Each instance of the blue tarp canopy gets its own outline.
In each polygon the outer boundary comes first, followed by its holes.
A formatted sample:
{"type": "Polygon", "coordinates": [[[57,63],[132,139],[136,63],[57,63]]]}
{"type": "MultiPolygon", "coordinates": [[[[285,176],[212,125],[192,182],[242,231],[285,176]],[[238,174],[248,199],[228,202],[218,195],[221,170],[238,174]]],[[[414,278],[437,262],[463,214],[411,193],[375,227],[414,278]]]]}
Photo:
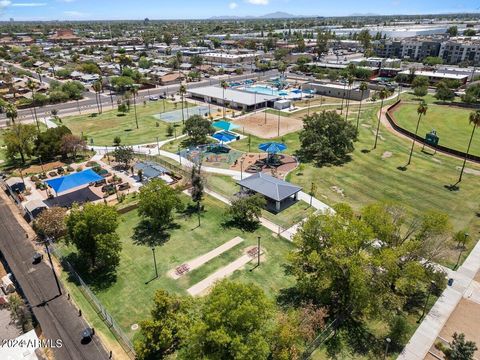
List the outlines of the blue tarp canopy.
{"type": "Polygon", "coordinates": [[[226,121],[221,120],[223,121],[214,122],[213,125],[215,127],[222,130],[229,131],[233,129],[238,128],[238,126],[226,121]]]}
{"type": "Polygon", "coordinates": [[[103,179],[101,176],[96,173],[91,169],[87,169],[82,171],[57,178],[48,180],[44,182],[53,189],[57,194],[63,192],[67,191],[71,189],[103,179]]]}
{"type": "Polygon", "coordinates": [[[279,152],[283,151],[287,149],[287,147],[286,145],[282,143],[272,142],[266,142],[268,143],[263,143],[259,145],[259,149],[268,153],[275,154],[279,152]]]}

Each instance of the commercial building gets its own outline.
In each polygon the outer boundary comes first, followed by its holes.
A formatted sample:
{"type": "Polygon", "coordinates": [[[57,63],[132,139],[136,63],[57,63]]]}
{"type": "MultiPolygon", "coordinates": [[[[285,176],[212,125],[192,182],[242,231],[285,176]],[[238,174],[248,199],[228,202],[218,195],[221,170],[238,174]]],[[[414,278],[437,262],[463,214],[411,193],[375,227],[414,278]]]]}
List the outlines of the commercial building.
{"type": "MultiPolygon", "coordinates": [[[[468,81],[469,75],[467,74],[454,74],[445,72],[437,71],[416,71],[414,76],[422,76],[428,78],[429,82],[433,84],[438,82],[442,80],[457,80],[464,84],[468,81]]],[[[398,73],[404,75],[410,75],[410,70],[405,70],[398,73]]]]}
{"type": "Polygon", "coordinates": [[[311,82],[303,85],[302,88],[304,90],[315,90],[316,94],[319,95],[340,98],[347,98],[353,100],[358,101],[366,99],[370,96],[370,90],[366,90],[362,93],[359,88],[359,86],[354,85],[351,89],[346,85],[338,83],[329,83],[311,82]]]}
{"type": "Polygon", "coordinates": [[[227,64],[234,64],[247,63],[254,62],[258,54],[253,53],[247,54],[237,54],[219,53],[215,53],[211,52],[209,53],[201,54],[205,61],[214,63],[227,64]]]}
{"type": "Polygon", "coordinates": [[[246,111],[250,111],[257,108],[268,107],[272,107],[276,100],[280,99],[280,96],[262,94],[239,90],[231,89],[229,88],[224,90],[223,88],[214,86],[208,86],[188,90],[189,96],[195,99],[214,104],[222,105],[227,102],[229,107],[246,111]]]}

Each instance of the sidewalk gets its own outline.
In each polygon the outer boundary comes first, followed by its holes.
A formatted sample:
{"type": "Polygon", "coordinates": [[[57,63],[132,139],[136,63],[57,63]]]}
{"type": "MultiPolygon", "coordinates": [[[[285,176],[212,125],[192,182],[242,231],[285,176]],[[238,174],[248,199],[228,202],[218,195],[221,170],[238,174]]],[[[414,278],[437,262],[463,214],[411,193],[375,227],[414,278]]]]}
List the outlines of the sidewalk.
{"type": "Polygon", "coordinates": [[[468,297],[468,293],[471,285],[476,274],[480,269],[480,240],[473,249],[461,267],[456,271],[448,270],[448,277],[454,279],[453,285],[446,288],[440,297],[425,317],[420,325],[397,359],[400,360],[423,360],[450,316],[462,298],[463,296],[468,297]]]}

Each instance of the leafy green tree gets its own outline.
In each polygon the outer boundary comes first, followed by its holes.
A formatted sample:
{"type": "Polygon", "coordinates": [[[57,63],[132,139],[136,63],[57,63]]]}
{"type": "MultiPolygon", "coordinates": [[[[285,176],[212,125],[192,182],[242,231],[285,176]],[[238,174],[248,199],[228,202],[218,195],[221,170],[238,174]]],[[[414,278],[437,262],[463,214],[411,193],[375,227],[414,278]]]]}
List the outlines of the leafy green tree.
{"type": "Polygon", "coordinates": [[[223,280],[216,285],[201,306],[199,319],[192,325],[185,341],[185,348],[180,351],[180,359],[218,359],[227,360],[231,359],[254,360],[268,359],[270,352],[270,342],[272,327],[271,318],[273,314],[273,305],[261,288],[254,284],[248,284],[223,280]]]}
{"type": "Polygon", "coordinates": [[[473,360],[475,352],[478,349],[474,341],[466,341],[464,333],[457,334],[456,331],[453,335],[453,341],[449,344],[450,346],[446,351],[446,356],[447,360],[473,360]]]}
{"type": "Polygon", "coordinates": [[[153,231],[157,231],[165,229],[169,227],[173,220],[173,211],[182,209],[183,205],[177,191],[170,187],[161,179],[154,179],[147,184],[141,187],[139,197],[139,205],[138,210],[139,214],[147,220],[153,231]]]}
{"type": "Polygon", "coordinates": [[[133,147],[129,146],[116,146],[116,147],[113,153],[114,158],[116,162],[123,163],[125,168],[129,168],[128,167],[130,163],[134,158],[135,154],[134,153],[133,147]]]}
{"type": "Polygon", "coordinates": [[[452,37],[454,37],[458,35],[458,27],[456,26],[452,26],[447,29],[447,33],[452,37]]]}
{"type": "Polygon", "coordinates": [[[113,269],[120,263],[120,253],[122,246],[116,230],[118,226],[118,214],[114,207],[102,204],[87,203],[81,208],[76,205],[72,208],[71,212],[66,221],[67,233],[68,235],[66,239],[67,243],[73,243],[77,249],[81,259],[87,260],[89,269],[113,269]]]}
{"type": "Polygon", "coordinates": [[[61,87],[61,91],[67,94],[68,94],[69,99],[74,100],[78,100],[82,99],[85,88],[79,81],[68,81],[64,83],[63,83],[61,87]]]}
{"type": "Polygon", "coordinates": [[[415,96],[419,97],[423,97],[427,95],[428,93],[428,88],[425,86],[415,86],[417,87],[413,87],[413,92],[415,96]]]}
{"type": "Polygon", "coordinates": [[[259,218],[260,218],[262,209],[266,207],[266,201],[264,197],[259,194],[254,194],[256,195],[235,198],[232,202],[227,213],[227,224],[238,227],[247,231],[251,231],[257,228],[259,223],[259,218]]]}
{"type": "Polygon", "coordinates": [[[423,59],[423,64],[429,66],[434,66],[443,64],[443,59],[439,57],[433,56],[429,56],[423,59]]]}
{"type": "Polygon", "coordinates": [[[441,81],[437,84],[435,98],[442,101],[446,102],[447,101],[453,101],[455,97],[455,93],[454,92],[444,81],[441,81]]]}
{"type": "Polygon", "coordinates": [[[319,31],[317,35],[317,43],[316,50],[315,48],[318,57],[320,57],[324,54],[328,52],[328,40],[329,42],[331,36],[328,32],[320,31],[319,31]]]}
{"type": "Polygon", "coordinates": [[[464,36],[471,37],[476,35],[476,30],[472,29],[466,29],[463,33],[464,36]]]}
{"type": "Polygon", "coordinates": [[[192,314],[192,301],[188,298],[170,294],[166,291],[161,289],[156,291],[153,301],[154,305],[149,319],[145,320],[140,323],[141,328],[140,332],[141,336],[135,343],[135,351],[139,360],[152,360],[163,359],[177,351],[181,344],[182,337],[189,332],[191,326],[193,321],[192,314]]]}
{"type": "Polygon", "coordinates": [[[185,120],[185,126],[182,132],[188,135],[188,137],[185,141],[185,145],[201,145],[207,143],[207,136],[214,134],[215,130],[209,120],[200,115],[194,115],[185,120]]]}
{"type": "Polygon", "coordinates": [[[197,205],[197,211],[200,212],[200,202],[202,201],[204,194],[204,185],[203,180],[201,176],[201,169],[200,165],[195,165],[192,167],[191,178],[191,184],[192,186],[191,191],[191,195],[192,199],[197,205]]]}
{"type": "Polygon", "coordinates": [[[58,127],[48,129],[38,134],[37,138],[35,141],[35,153],[39,155],[44,159],[52,159],[58,155],[63,154],[62,147],[62,137],[66,135],[71,135],[71,131],[67,127],[62,125],[58,127]]]}
{"type": "Polygon", "coordinates": [[[25,158],[33,155],[34,151],[34,141],[37,135],[37,131],[34,125],[24,124],[13,124],[9,129],[4,132],[3,137],[4,142],[6,146],[6,155],[10,160],[14,160],[17,155],[20,155],[22,163],[25,163],[25,158]]]}
{"type": "Polygon", "coordinates": [[[332,165],[338,165],[348,160],[348,154],[354,150],[354,141],[356,141],[358,133],[354,125],[347,121],[340,115],[333,111],[324,111],[322,112],[313,114],[304,118],[303,130],[299,133],[301,147],[297,154],[302,161],[310,162],[314,162],[316,166],[332,165]]]}

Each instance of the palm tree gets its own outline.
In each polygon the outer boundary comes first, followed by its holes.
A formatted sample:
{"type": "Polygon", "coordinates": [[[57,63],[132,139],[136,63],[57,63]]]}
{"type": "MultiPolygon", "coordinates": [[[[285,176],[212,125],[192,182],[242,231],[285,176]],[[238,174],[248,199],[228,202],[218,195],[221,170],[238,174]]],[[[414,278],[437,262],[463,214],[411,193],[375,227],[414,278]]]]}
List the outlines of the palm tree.
{"type": "Polygon", "coordinates": [[[228,88],[228,85],[226,81],[224,80],[222,80],[220,86],[221,84],[221,86],[223,90],[223,101],[222,99],[223,107],[223,116],[225,119],[225,89],[228,88]]]}
{"type": "Polygon", "coordinates": [[[134,112],[136,124],[136,128],[139,129],[137,113],[136,104],[136,97],[138,93],[138,88],[136,85],[132,85],[130,89],[133,96],[134,104],[134,112]]]}
{"type": "Polygon", "coordinates": [[[382,89],[379,93],[379,96],[381,100],[381,104],[378,119],[377,128],[376,132],[375,141],[373,149],[376,149],[378,138],[380,124],[383,106],[384,100],[387,97],[388,93],[386,89],[382,89]]]}
{"type": "Polygon", "coordinates": [[[467,159],[468,158],[471,145],[474,135],[475,131],[477,127],[480,127],[480,110],[476,110],[476,111],[471,113],[469,117],[469,123],[473,125],[472,131],[467,149],[459,178],[457,184],[461,182],[465,167],[467,159]]]}
{"type": "Polygon", "coordinates": [[[40,83],[42,82],[41,70],[39,69],[38,69],[35,71],[38,76],[40,83]]]}
{"type": "Polygon", "coordinates": [[[12,123],[16,123],[15,122],[16,117],[17,119],[18,113],[16,106],[13,104],[7,104],[5,108],[6,117],[12,120],[12,123]]]}
{"type": "Polygon", "coordinates": [[[361,97],[359,106],[358,111],[356,129],[358,133],[359,124],[359,120],[361,109],[364,93],[368,88],[368,84],[365,82],[361,82],[359,88],[361,92],[361,97]]]}
{"type": "Polygon", "coordinates": [[[346,87],[347,81],[344,77],[343,82],[344,83],[343,90],[342,98],[341,109],[341,114],[343,114],[343,108],[346,95],[346,87]]]}
{"type": "Polygon", "coordinates": [[[348,84],[349,88],[347,100],[346,106],[347,106],[345,118],[346,121],[348,117],[349,106],[350,104],[350,98],[353,82],[354,84],[354,77],[351,75],[349,75],[348,78],[348,84]]]}
{"type": "Polygon", "coordinates": [[[187,91],[186,86],[182,84],[179,89],[179,92],[181,96],[181,100],[182,114],[182,124],[186,123],[185,122],[184,115],[184,97],[187,91]]]}
{"type": "Polygon", "coordinates": [[[426,115],[428,108],[428,106],[425,101],[422,101],[419,105],[417,109],[417,114],[419,115],[417,123],[415,132],[415,136],[414,136],[410,153],[409,158],[407,165],[410,165],[415,144],[419,126],[420,122],[422,116],[426,115]]]}
{"type": "Polygon", "coordinates": [[[98,111],[101,115],[101,108],[99,102],[100,94],[99,94],[102,88],[102,83],[98,80],[92,84],[92,88],[95,92],[97,108],[98,111]]]}
{"type": "Polygon", "coordinates": [[[32,104],[33,108],[34,116],[36,123],[38,131],[40,131],[37,114],[36,109],[36,102],[35,89],[37,88],[37,84],[33,81],[30,78],[27,82],[27,88],[31,90],[32,96],[32,104]]]}

